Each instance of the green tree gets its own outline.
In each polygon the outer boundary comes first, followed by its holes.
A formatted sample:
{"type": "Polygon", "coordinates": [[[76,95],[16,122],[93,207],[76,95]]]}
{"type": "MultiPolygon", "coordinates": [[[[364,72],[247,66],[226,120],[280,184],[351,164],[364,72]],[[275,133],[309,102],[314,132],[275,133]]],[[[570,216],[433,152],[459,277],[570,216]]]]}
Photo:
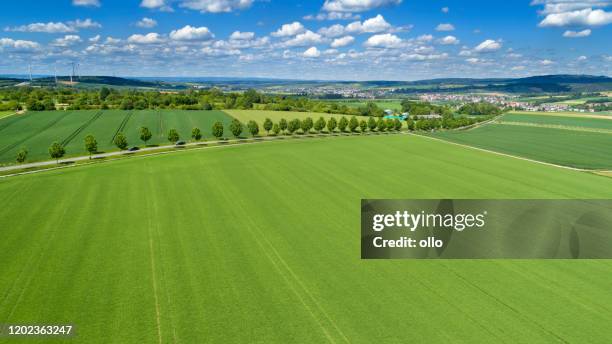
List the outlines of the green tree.
{"type": "Polygon", "coordinates": [[[84,140],[85,144],[85,148],[86,150],[89,154],[91,159],[92,154],[96,153],[97,151],[97,142],[94,136],[92,135],[87,135],[84,140]]]}
{"type": "Polygon", "coordinates": [[[281,118],[279,122],[279,127],[283,133],[288,129],[288,123],[286,119],[282,118],[281,118]]]}
{"type": "Polygon", "coordinates": [[[313,128],[313,121],[311,117],[306,117],[305,119],[301,121],[301,128],[304,134],[309,134],[311,129],[313,128]]]}
{"type": "Polygon", "coordinates": [[[343,117],[339,120],[338,124],[338,128],[341,132],[345,132],[348,125],[349,124],[347,119],[345,118],[347,117],[343,117]]]}
{"type": "Polygon", "coordinates": [[[224,127],[222,122],[217,121],[217,122],[214,123],[212,127],[212,133],[215,138],[219,139],[223,136],[224,132],[224,127]]]}
{"type": "Polygon", "coordinates": [[[140,138],[145,144],[146,147],[148,140],[150,140],[152,138],[152,134],[150,130],[146,127],[141,127],[140,130],[140,138]]]}
{"type": "Polygon", "coordinates": [[[102,87],[102,90],[101,88],[99,97],[102,101],[106,100],[108,96],[109,96],[111,92],[110,91],[107,87],[102,87]]]}
{"type": "Polygon", "coordinates": [[[398,119],[397,118],[393,120],[394,125],[394,129],[397,131],[400,131],[402,127],[402,122],[398,119]]]}
{"type": "Polygon", "coordinates": [[[374,131],[376,129],[377,125],[377,123],[374,117],[370,117],[368,120],[368,123],[367,123],[370,130],[370,131],[374,131]]]}
{"type": "Polygon", "coordinates": [[[196,141],[200,141],[202,138],[202,134],[200,129],[196,127],[195,126],[192,130],[191,135],[192,139],[196,141]]]}
{"type": "Polygon", "coordinates": [[[127,137],[121,132],[119,132],[116,136],[114,140],[114,144],[121,150],[123,150],[127,149],[128,145],[127,137]]]}
{"type": "Polygon", "coordinates": [[[26,160],[27,159],[28,151],[26,148],[23,148],[19,150],[16,156],[16,161],[19,163],[24,163],[26,160]]]}
{"type": "Polygon", "coordinates": [[[54,142],[49,148],[49,153],[51,158],[56,159],[56,161],[59,165],[59,159],[64,156],[65,152],[65,150],[63,146],[57,142],[54,142]]]}
{"type": "Polygon", "coordinates": [[[350,120],[349,121],[348,125],[349,129],[351,132],[355,132],[358,126],[359,126],[359,122],[355,116],[352,116],[350,120]]]}
{"type": "Polygon", "coordinates": [[[386,127],[388,131],[394,130],[395,127],[394,122],[392,119],[386,119],[385,121],[386,127]]]}
{"type": "Polygon", "coordinates": [[[298,119],[292,119],[288,124],[288,125],[287,129],[290,134],[292,134],[296,131],[301,127],[301,121],[298,119]]]}
{"type": "Polygon", "coordinates": [[[337,126],[337,122],[335,118],[333,117],[332,117],[328,120],[327,125],[328,132],[331,133],[329,134],[333,133],[337,126]]]}
{"type": "Polygon", "coordinates": [[[180,137],[179,134],[176,129],[170,129],[168,135],[168,141],[169,141],[174,144],[179,141],[180,137]]]}
{"type": "Polygon", "coordinates": [[[234,137],[238,138],[241,134],[243,129],[242,124],[241,122],[236,119],[233,119],[230,125],[230,130],[232,133],[234,137]]]}
{"type": "Polygon", "coordinates": [[[274,123],[272,129],[272,131],[275,136],[279,134],[281,130],[278,124],[274,123]]]}
{"type": "Polygon", "coordinates": [[[368,125],[366,121],[364,120],[360,120],[359,125],[360,129],[362,133],[365,133],[368,128],[368,125]]]}
{"type": "Polygon", "coordinates": [[[316,133],[321,133],[321,131],[325,128],[326,124],[325,118],[321,117],[315,122],[314,127],[314,129],[318,132],[316,133]]]}
{"type": "Polygon", "coordinates": [[[386,128],[386,124],[384,120],[385,119],[379,118],[377,122],[377,130],[380,132],[384,131],[386,128]]]}
{"type": "Polygon", "coordinates": [[[270,118],[266,118],[264,121],[263,127],[267,134],[269,135],[270,130],[273,128],[273,123],[271,119],[270,118]]]}
{"type": "Polygon", "coordinates": [[[257,136],[259,133],[259,127],[258,123],[252,120],[248,122],[247,126],[250,133],[253,137],[257,136]]]}

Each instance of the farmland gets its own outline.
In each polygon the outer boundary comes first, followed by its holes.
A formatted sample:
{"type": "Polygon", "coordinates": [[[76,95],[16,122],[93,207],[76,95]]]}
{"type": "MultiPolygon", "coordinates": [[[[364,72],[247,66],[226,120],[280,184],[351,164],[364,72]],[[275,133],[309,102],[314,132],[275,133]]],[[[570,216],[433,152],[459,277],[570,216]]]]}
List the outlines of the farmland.
{"type": "Polygon", "coordinates": [[[443,131],[433,134],[436,137],[454,142],[551,163],[580,168],[591,169],[612,169],[612,156],[608,148],[612,145],[612,121],[605,119],[572,117],[564,116],[549,116],[518,114],[504,115],[500,123],[493,123],[470,130],[462,131],[443,131]]]}
{"type": "Polygon", "coordinates": [[[606,342],[612,335],[609,284],[612,265],[607,261],[360,261],[359,208],[361,198],[607,198],[612,192],[610,179],[472,150],[416,136],[397,135],[301,140],[176,153],[157,157],[142,157],[0,180],[0,223],[4,223],[0,250],[3,272],[0,276],[0,321],[7,323],[40,321],[76,323],[78,343],[137,342],[449,342],[606,342]]]}
{"type": "Polygon", "coordinates": [[[211,137],[212,124],[217,121],[222,121],[227,128],[232,118],[223,112],[217,111],[184,111],[176,110],[154,111],[125,111],[115,110],[107,111],[90,110],[82,111],[30,112],[24,115],[11,116],[0,121],[0,164],[13,162],[17,151],[24,147],[29,150],[28,160],[33,161],[49,159],[48,148],[54,141],[62,143],[65,147],[68,156],[85,155],[84,142],[85,136],[92,134],[97,138],[99,151],[117,150],[112,141],[117,132],[122,132],[127,136],[128,142],[131,146],[144,144],[139,137],[139,128],[144,125],[151,130],[153,137],[147,144],[167,144],[167,132],[172,128],[178,131],[182,139],[189,139],[192,127],[198,127],[202,130],[204,137],[211,137]]]}
{"type": "Polygon", "coordinates": [[[351,107],[359,107],[366,106],[370,101],[382,109],[389,109],[398,111],[402,111],[401,100],[396,100],[392,99],[390,100],[344,100],[332,101],[340,105],[345,105],[351,107]]]}
{"type": "Polygon", "coordinates": [[[14,111],[0,111],[0,119],[13,115],[16,112],[14,111]]]}

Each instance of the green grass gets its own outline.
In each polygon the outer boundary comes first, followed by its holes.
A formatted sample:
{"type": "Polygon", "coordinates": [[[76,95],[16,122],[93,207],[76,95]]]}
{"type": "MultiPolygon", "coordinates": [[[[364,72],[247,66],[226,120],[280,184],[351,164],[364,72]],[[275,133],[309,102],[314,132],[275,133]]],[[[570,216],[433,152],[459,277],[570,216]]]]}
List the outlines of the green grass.
{"type": "Polygon", "coordinates": [[[0,111],[0,119],[10,116],[15,114],[15,111],[0,111]]]}
{"type": "Polygon", "coordinates": [[[612,134],[560,129],[511,125],[497,124],[489,124],[472,130],[460,131],[443,131],[437,132],[432,136],[454,142],[542,161],[572,167],[591,169],[612,169],[612,154],[609,153],[612,146],[612,134]]]}
{"type": "Polygon", "coordinates": [[[0,246],[0,323],[73,322],[78,328],[73,343],[242,342],[283,343],[329,342],[374,343],[390,342],[467,343],[515,342],[534,343],[569,342],[608,342],[612,334],[610,279],[612,263],[606,260],[582,261],[411,261],[360,261],[360,198],[608,198],[612,191],[609,178],[547,166],[477,151],[419,137],[398,135],[289,141],[186,152],[154,157],[143,157],[0,180],[0,221],[3,225],[0,246]]]}
{"type": "MultiPolygon", "coordinates": [[[[16,152],[23,147],[29,150],[28,161],[30,162],[49,159],[48,148],[54,141],[65,143],[66,156],[77,156],[86,154],[84,147],[84,137],[90,134],[94,135],[98,143],[98,150],[102,152],[117,150],[112,141],[116,133],[120,131],[127,135],[129,146],[141,146],[145,144],[140,140],[139,130],[141,126],[146,126],[152,131],[153,137],[147,144],[168,144],[167,134],[170,129],[177,129],[182,140],[186,141],[190,140],[192,127],[200,127],[205,138],[212,138],[211,130],[213,122],[222,121],[227,129],[232,118],[220,111],[191,111],[169,110],[126,111],[114,110],[101,111],[97,110],[71,111],[31,112],[24,115],[8,117],[0,121],[0,164],[14,163],[16,152]]],[[[230,135],[228,128],[225,134],[230,135]]]]}
{"type": "Polygon", "coordinates": [[[504,122],[525,123],[531,123],[541,125],[551,125],[573,127],[580,127],[596,129],[601,129],[612,130],[612,120],[608,119],[604,119],[584,117],[551,116],[547,116],[524,114],[516,114],[512,113],[503,116],[500,120],[504,122]]]}

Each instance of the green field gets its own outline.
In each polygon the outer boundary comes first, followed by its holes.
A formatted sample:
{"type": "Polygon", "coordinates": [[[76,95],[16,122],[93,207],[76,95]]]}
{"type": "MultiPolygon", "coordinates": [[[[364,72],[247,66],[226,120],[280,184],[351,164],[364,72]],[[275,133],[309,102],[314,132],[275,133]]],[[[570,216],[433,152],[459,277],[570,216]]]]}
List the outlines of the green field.
{"type": "Polygon", "coordinates": [[[15,114],[15,111],[0,111],[0,119],[10,116],[15,114]]]}
{"type": "Polygon", "coordinates": [[[0,180],[0,221],[3,225],[0,243],[0,323],[73,323],[78,327],[73,343],[160,343],[241,342],[286,343],[324,342],[377,343],[383,342],[470,343],[514,342],[531,343],[578,342],[608,343],[612,333],[611,261],[604,260],[576,261],[408,261],[360,261],[360,198],[608,198],[612,192],[610,179],[477,151],[417,136],[397,135],[287,141],[182,152],[156,157],[142,157],[0,180]]]}
{"type": "Polygon", "coordinates": [[[595,129],[612,130],[612,118],[608,119],[594,118],[585,117],[553,116],[554,115],[547,116],[517,113],[510,113],[502,117],[500,121],[504,122],[519,123],[528,123],[545,126],[547,125],[560,126],[564,126],[570,128],[586,128],[595,129]]]}
{"type": "MultiPolygon", "coordinates": [[[[212,138],[211,132],[212,124],[217,121],[222,121],[227,129],[232,118],[221,111],[189,111],[173,110],[157,111],[153,110],[143,111],[129,111],[111,110],[105,111],[91,110],[89,111],[70,111],[30,112],[24,115],[12,116],[0,120],[0,164],[13,163],[17,152],[22,148],[27,148],[29,152],[28,161],[49,160],[48,147],[55,141],[65,144],[66,156],[85,155],[84,142],[85,136],[92,134],[97,138],[99,152],[103,152],[117,149],[112,142],[117,132],[123,132],[127,137],[130,146],[141,146],[145,144],[139,139],[139,127],[146,126],[152,131],[153,137],[147,144],[168,144],[167,135],[168,131],[173,128],[178,130],[181,140],[190,140],[191,131],[193,127],[199,127],[202,131],[205,138],[212,138]]],[[[230,135],[228,128],[225,134],[230,135]]]]}
{"type": "Polygon", "coordinates": [[[435,137],[458,143],[541,161],[572,167],[590,169],[612,169],[612,155],[609,148],[612,147],[612,134],[573,130],[501,124],[489,124],[471,130],[461,131],[441,131],[431,135],[435,137]]]}

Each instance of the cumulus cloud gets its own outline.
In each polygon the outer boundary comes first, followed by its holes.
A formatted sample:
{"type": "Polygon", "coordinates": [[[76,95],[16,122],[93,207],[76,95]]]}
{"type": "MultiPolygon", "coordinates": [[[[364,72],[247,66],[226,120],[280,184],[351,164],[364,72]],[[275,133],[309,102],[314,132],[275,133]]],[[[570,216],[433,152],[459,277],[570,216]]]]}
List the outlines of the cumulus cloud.
{"type": "Polygon", "coordinates": [[[79,43],[83,41],[82,40],[79,35],[65,35],[64,37],[55,39],[51,44],[55,46],[62,47],[66,47],[74,45],[79,43]]]}
{"type": "Polygon", "coordinates": [[[578,38],[587,37],[591,35],[591,31],[590,29],[586,29],[581,31],[576,31],[568,30],[564,32],[563,37],[570,38],[578,38]]]}
{"type": "Polygon", "coordinates": [[[545,66],[554,64],[554,62],[548,59],[544,59],[544,60],[539,61],[540,64],[545,66]]]}
{"type": "Polygon", "coordinates": [[[275,37],[285,37],[292,36],[296,35],[305,31],[305,29],[303,25],[299,22],[295,21],[295,22],[289,24],[285,24],[281,26],[278,30],[272,33],[271,35],[275,37]]]}
{"type": "Polygon", "coordinates": [[[155,9],[165,11],[172,11],[172,9],[166,2],[166,0],[142,0],[140,6],[146,8],[151,9],[155,9]]]}
{"type": "Polygon", "coordinates": [[[584,8],[586,9],[572,11],[548,14],[539,24],[540,27],[553,27],[576,26],[600,26],[612,23],[612,12],[609,12],[599,9],[584,8]]]}
{"type": "Polygon", "coordinates": [[[364,44],[365,47],[392,48],[397,48],[401,46],[403,42],[398,36],[388,33],[384,34],[374,35],[368,38],[368,39],[364,44]]]}
{"type": "Polygon", "coordinates": [[[250,40],[254,38],[255,37],[255,33],[253,32],[246,32],[234,31],[230,36],[230,40],[250,40]]]}
{"type": "Polygon", "coordinates": [[[380,14],[375,17],[366,20],[362,22],[358,21],[351,23],[346,26],[346,32],[363,33],[375,33],[384,32],[389,30],[393,27],[384,19],[384,17],[380,14]]]}
{"type": "Polygon", "coordinates": [[[345,32],[345,28],[344,26],[339,24],[336,24],[329,27],[324,27],[318,30],[319,33],[326,37],[332,37],[330,38],[342,36],[345,32]]]}
{"type": "Polygon", "coordinates": [[[200,48],[200,53],[205,56],[209,56],[220,57],[227,56],[240,55],[241,51],[237,49],[221,49],[207,46],[201,49],[200,48]]]}
{"type": "Polygon", "coordinates": [[[429,34],[425,34],[420,36],[415,39],[419,42],[429,42],[433,40],[433,35],[429,34]]]}
{"type": "Polygon", "coordinates": [[[441,10],[442,13],[449,13],[449,7],[442,7],[441,10]]]}
{"type": "Polygon", "coordinates": [[[315,46],[311,47],[305,51],[304,51],[302,55],[307,58],[316,58],[320,56],[321,54],[319,50],[315,47],[313,47],[315,46]]]}
{"type": "Polygon", "coordinates": [[[323,10],[330,12],[363,12],[371,10],[377,8],[387,6],[396,5],[400,4],[403,0],[326,0],[323,6],[323,10]]]}
{"type": "Polygon", "coordinates": [[[157,33],[149,33],[145,35],[137,34],[131,35],[128,39],[129,44],[130,43],[141,44],[158,44],[163,42],[164,41],[162,37],[157,33]]]}
{"type": "Polygon", "coordinates": [[[360,15],[355,14],[346,12],[345,13],[341,12],[330,12],[326,13],[319,13],[315,15],[307,15],[302,18],[305,20],[315,20],[319,21],[330,20],[356,20],[360,19],[360,15]]]}
{"type": "Polygon", "coordinates": [[[444,45],[452,45],[459,44],[460,42],[455,36],[449,35],[447,36],[442,38],[438,40],[438,43],[444,45]]]}
{"type": "Polygon", "coordinates": [[[136,23],[136,26],[143,28],[152,28],[158,25],[157,21],[151,18],[145,17],[136,23]]]}
{"type": "Polygon", "coordinates": [[[189,25],[177,30],[173,30],[169,35],[172,40],[181,41],[201,41],[208,40],[214,37],[214,36],[207,27],[193,27],[189,25]]]}
{"type": "Polygon", "coordinates": [[[100,7],[101,5],[99,0],[72,0],[72,4],[75,6],[92,7],[100,7]]]}
{"type": "Polygon", "coordinates": [[[492,39],[487,39],[474,48],[474,51],[480,53],[493,52],[498,50],[502,48],[502,44],[500,41],[490,40],[492,39]]]}
{"type": "Polygon", "coordinates": [[[587,56],[581,55],[583,56],[580,56],[576,59],[581,62],[588,60],[586,59],[588,59],[587,56]]]}
{"type": "Polygon", "coordinates": [[[78,31],[81,29],[94,29],[101,28],[100,24],[90,19],[81,20],[81,19],[74,20],[76,21],[62,22],[33,23],[14,27],[6,27],[4,31],[25,32],[52,33],[73,33],[78,31]]]}
{"type": "Polygon", "coordinates": [[[346,46],[352,44],[355,40],[355,38],[351,36],[345,36],[340,38],[334,39],[330,45],[333,48],[337,48],[346,46]]]}
{"type": "Polygon", "coordinates": [[[322,43],[324,38],[319,34],[308,30],[306,32],[298,34],[293,38],[288,40],[283,43],[283,46],[287,47],[298,46],[304,46],[322,43]]]}
{"type": "Polygon", "coordinates": [[[448,23],[441,23],[436,27],[436,31],[454,31],[455,29],[455,28],[452,24],[448,23]]]}
{"type": "Polygon", "coordinates": [[[196,10],[204,13],[208,12],[213,13],[231,12],[235,10],[243,10],[249,8],[253,4],[253,0],[181,0],[179,6],[183,8],[187,8],[192,10],[196,10]]]}
{"type": "Polygon", "coordinates": [[[14,40],[10,38],[0,38],[0,50],[6,50],[14,52],[30,52],[39,49],[40,45],[36,42],[25,40],[14,40]]]}
{"type": "Polygon", "coordinates": [[[404,60],[417,61],[427,61],[444,59],[448,58],[448,54],[447,53],[437,54],[427,54],[413,53],[411,54],[402,54],[401,53],[400,58],[404,60]]]}
{"type": "Polygon", "coordinates": [[[99,40],[100,42],[101,36],[99,35],[98,35],[91,37],[88,41],[92,43],[97,43],[99,40]]]}

